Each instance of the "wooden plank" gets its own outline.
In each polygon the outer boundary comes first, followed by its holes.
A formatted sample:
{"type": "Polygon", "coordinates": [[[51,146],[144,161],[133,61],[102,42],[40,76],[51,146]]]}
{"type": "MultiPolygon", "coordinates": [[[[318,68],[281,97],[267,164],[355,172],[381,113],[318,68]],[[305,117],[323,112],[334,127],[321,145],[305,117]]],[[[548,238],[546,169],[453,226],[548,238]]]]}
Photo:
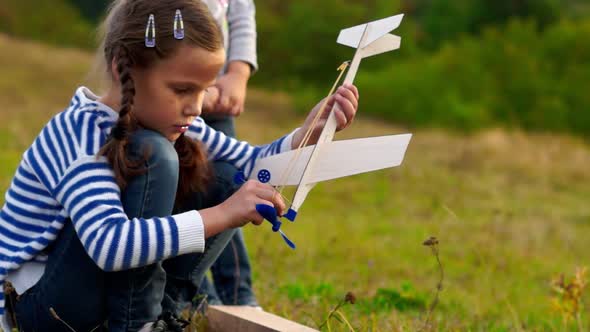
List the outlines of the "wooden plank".
{"type": "Polygon", "coordinates": [[[316,330],[275,315],[255,308],[250,306],[213,306],[209,305],[207,310],[208,328],[208,332],[232,332],[236,331],[245,332],[275,332],[279,331],[290,332],[311,332],[316,330]]]}

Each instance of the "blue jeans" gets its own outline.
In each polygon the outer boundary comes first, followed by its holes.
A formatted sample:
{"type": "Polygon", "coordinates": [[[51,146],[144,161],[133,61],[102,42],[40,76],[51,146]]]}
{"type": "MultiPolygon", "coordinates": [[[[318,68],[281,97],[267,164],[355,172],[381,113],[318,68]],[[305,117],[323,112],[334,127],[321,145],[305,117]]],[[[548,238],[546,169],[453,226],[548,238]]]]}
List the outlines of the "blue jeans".
{"type": "Polygon", "coordinates": [[[200,293],[208,294],[208,304],[214,304],[237,305],[244,305],[257,306],[258,304],[252,290],[251,271],[247,251],[245,247],[244,238],[241,229],[237,229],[235,234],[231,239],[226,247],[211,268],[211,271],[215,285],[213,286],[207,278],[202,279],[200,293]]]}
{"type": "MultiPolygon", "coordinates": [[[[236,230],[229,230],[207,239],[204,253],[187,254],[138,268],[114,272],[103,272],[86,253],[70,221],[67,221],[53,245],[48,251],[48,260],[44,274],[37,284],[20,296],[14,308],[22,331],[70,331],[64,324],[56,320],[49,312],[49,308],[53,308],[61,318],[77,331],[90,331],[108,320],[109,331],[136,331],[148,322],[155,321],[162,311],[178,312],[189,304],[196,291],[196,286],[234,234],[236,230]]],[[[128,153],[133,157],[141,156],[147,146],[151,154],[146,163],[147,171],[131,180],[122,194],[123,206],[129,217],[149,217],[170,215],[173,211],[178,180],[178,157],[172,143],[158,133],[146,129],[134,132],[128,153]]],[[[230,182],[220,177],[210,183],[206,194],[194,194],[188,202],[177,210],[201,209],[219,204],[231,195],[230,182]]],[[[216,165],[221,168],[228,166],[216,165]]]]}
{"type": "MultiPolygon", "coordinates": [[[[199,293],[208,295],[208,303],[213,304],[240,305],[248,305],[257,306],[258,304],[255,296],[252,290],[251,269],[249,259],[244,240],[242,229],[237,229],[235,234],[211,268],[211,272],[213,279],[213,284],[205,277],[201,283],[199,293]]],[[[235,131],[233,119],[230,117],[223,117],[219,118],[205,118],[207,124],[216,130],[221,131],[228,136],[235,137],[235,131]]],[[[227,179],[232,179],[237,170],[232,167],[216,167],[215,171],[218,176],[227,179]]]]}

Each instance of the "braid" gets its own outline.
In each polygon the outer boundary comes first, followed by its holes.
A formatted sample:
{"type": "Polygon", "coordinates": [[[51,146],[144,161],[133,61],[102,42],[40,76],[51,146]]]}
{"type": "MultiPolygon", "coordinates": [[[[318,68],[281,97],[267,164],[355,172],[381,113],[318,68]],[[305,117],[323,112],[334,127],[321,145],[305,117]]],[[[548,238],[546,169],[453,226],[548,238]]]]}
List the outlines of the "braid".
{"type": "Polygon", "coordinates": [[[118,48],[117,67],[121,88],[121,94],[122,96],[119,114],[119,118],[116,125],[113,130],[113,138],[117,140],[122,140],[126,138],[131,126],[135,124],[131,117],[132,116],[131,112],[133,105],[135,93],[135,85],[131,73],[132,62],[129,56],[127,48],[123,45],[118,48]]]}
{"type": "Polygon", "coordinates": [[[208,162],[206,153],[202,143],[193,140],[182,134],[175,142],[175,148],[178,154],[180,170],[179,171],[179,184],[176,197],[176,205],[185,203],[191,193],[201,192],[205,192],[208,181],[211,178],[212,170],[208,162]]]}
{"type": "Polygon", "coordinates": [[[129,142],[129,134],[136,129],[137,123],[133,115],[132,111],[135,93],[135,85],[131,73],[131,68],[133,64],[127,49],[123,44],[117,48],[118,52],[116,58],[122,96],[118,119],[107,142],[100,151],[100,155],[105,155],[109,161],[115,174],[116,180],[122,191],[126,187],[127,181],[130,177],[143,173],[139,166],[145,161],[146,156],[137,160],[129,160],[127,156],[126,149],[129,142]]]}

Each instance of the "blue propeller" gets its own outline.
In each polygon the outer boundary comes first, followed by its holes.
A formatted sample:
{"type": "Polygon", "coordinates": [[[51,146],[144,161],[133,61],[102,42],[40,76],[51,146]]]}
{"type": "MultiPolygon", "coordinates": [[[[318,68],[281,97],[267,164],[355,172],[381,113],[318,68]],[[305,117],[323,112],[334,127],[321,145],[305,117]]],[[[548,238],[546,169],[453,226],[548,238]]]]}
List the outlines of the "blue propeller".
{"type": "MultiPolygon", "coordinates": [[[[282,237],[288,246],[295,250],[296,246],[280,229],[282,222],[278,220],[278,215],[277,210],[273,207],[268,205],[262,204],[257,204],[256,207],[257,212],[265,219],[271,223],[273,232],[279,232],[282,237]]],[[[243,172],[240,171],[235,174],[233,179],[235,184],[242,184],[246,182],[246,178],[243,172]]]]}
{"type": "Polygon", "coordinates": [[[273,226],[272,227],[273,232],[279,232],[288,246],[294,249],[296,248],[295,244],[280,230],[281,223],[278,219],[277,215],[277,211],[274,207],[264,204],[257,204],[256,207],[257,212],[265,219],[270,222],[273,226]]]}

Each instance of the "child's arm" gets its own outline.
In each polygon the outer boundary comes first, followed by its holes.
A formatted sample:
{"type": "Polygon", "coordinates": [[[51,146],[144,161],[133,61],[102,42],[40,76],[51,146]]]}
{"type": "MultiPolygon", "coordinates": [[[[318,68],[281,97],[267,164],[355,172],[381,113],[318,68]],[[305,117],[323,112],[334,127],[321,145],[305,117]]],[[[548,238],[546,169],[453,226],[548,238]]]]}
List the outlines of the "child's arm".
{"type": "Polygon", "coordinates": [[[227,15],[229,27],[229,49],[227,62],[230,64],[235,61],[241,62],[249,66],[252,73],[258,70],[256,43],[257,38],[255,17],[255,6],[253,0],[230,0],[227,15]]]}
{"type": "Polygon", "coordinates": [[[203,252],[205,248],[205,239],[229,228],[241,227],[251,221],[256,224],[262,223],[262,218],[255,210],[255,204],[264,204],[273,206],[282,211],[286,206],[269,186],[253,181],[244,186],[227,201],[215,207],[198,211],[194,210],[174,215],[150,218],[128,218],[123,209],[120,191],[108,162],[102,157],[97,160],[95,156],[87,156],[79,159],[67,170],[63,178],[53,189],[53,195],[64,208],[72,221],[82,244],[90,256],[100,268],[106,271],[116,271],[148,265],[161,260],[191,252],[203,252]]]}
{"type": "Polygon", "coordinates": [[[248,176],[258,158],[266,157],[290,150],[298,147],[307,131],[311,130],[312,134],[307,144],[315,144],[329,113],[335,103],[340,104],[335,117],[338,123],[337,131],[343,129],[351,123],[358,107],[358,89],[352,85],[347,85],[339,88],[334,95],[330,96],[325,109],[319,121],[312,127],[314,117],[321,108],[324,100],[320,101],[310,112],[302,127],[285,136],[269,144],[260,146],[253,146],[246,142],[237,140],[207,126],[201,118],[196,118],[186,135],[205,144],[208,151],[209,158],[213,160],[221,160],[229,162],[244,172],[248,176]]]}
{"type": "MultiPolygon", "coordinates": [[[[50,188],[51,194],[64,209],[67,217],[71,219],[81,242],[89,255],[102,270],[109,271],[123,270],[147,265],[164,259],[191,252],[203,252],[205,248],[205,224],[197,211],[190,211],[176,215],[150,218],[128,218],[122,206],[120,189],[115,180],[114,174],[106,158],[93,156],[81,156],[65,170],[64,174],[54,187],[50,188]]],[[[44,161],[36,159],[28,159],[32,172],[39,174],[44,161]]]]}
{"type": "MultiPolygon", "coordinates": [[[[204,252],[205,238],[226,229],[241,226],[249,220],[257,220],[250,210],[223,206],[201,212],[191,211],[175,215],[150,218],[128,218],[122,206],[120,190],[108,161],[103,157],[97,158],[93,151],[104,140],[96,112],[61,112],[48,124],[26,152],[7,195],[7,203],[2,210],[2,229],[13,229],[16,238],[22,243],[36,243],[41,249],[51,241],[44,237],[54,238],[69,217],[72,221],[81,242],[89,255],[101,269],[108,271],[121,270],[143,266],[185,253],[204,252]]],[[[281,206],[275,197],[265,197],[265,191],[255,186],[246,186],[241,192],[239,200],[281,206]]]]}
{"type": "Polygon", "coordinates": [[[251,171],[257,158],[272,155],[292,149],[292,145],[293,133],[284,136],[275,141],[270,144],[259,146],[254,146],[245,141],[241,141],[231,137],[226,136],[223,132],[217,131],[206,124],[202,118],[196,118],[185,135],[204,144],[207,150],[209,159],[217,161],[225,161],[230,163],[239,169],[242,169],[247,175],[251,171]]]}
{"type": "Polygon", "coordinates": [[[252,0],[230,0],[228,8],[227,17],[229,34],[228,35],[228,49],[227,66],[224,74],[220,77],[215,85],[219,92],[219,97],[215,100],[213,95],[207,96],[206,105],[202,108],[206,112],[229,115],[230,116],[239,116],[244,110],[244,106],[248,81],[252,73],[258,69],[256,45],[256,35],[255,6],[252,0]],[[208,106],[212,104],[212,108],[208,106]]]}

